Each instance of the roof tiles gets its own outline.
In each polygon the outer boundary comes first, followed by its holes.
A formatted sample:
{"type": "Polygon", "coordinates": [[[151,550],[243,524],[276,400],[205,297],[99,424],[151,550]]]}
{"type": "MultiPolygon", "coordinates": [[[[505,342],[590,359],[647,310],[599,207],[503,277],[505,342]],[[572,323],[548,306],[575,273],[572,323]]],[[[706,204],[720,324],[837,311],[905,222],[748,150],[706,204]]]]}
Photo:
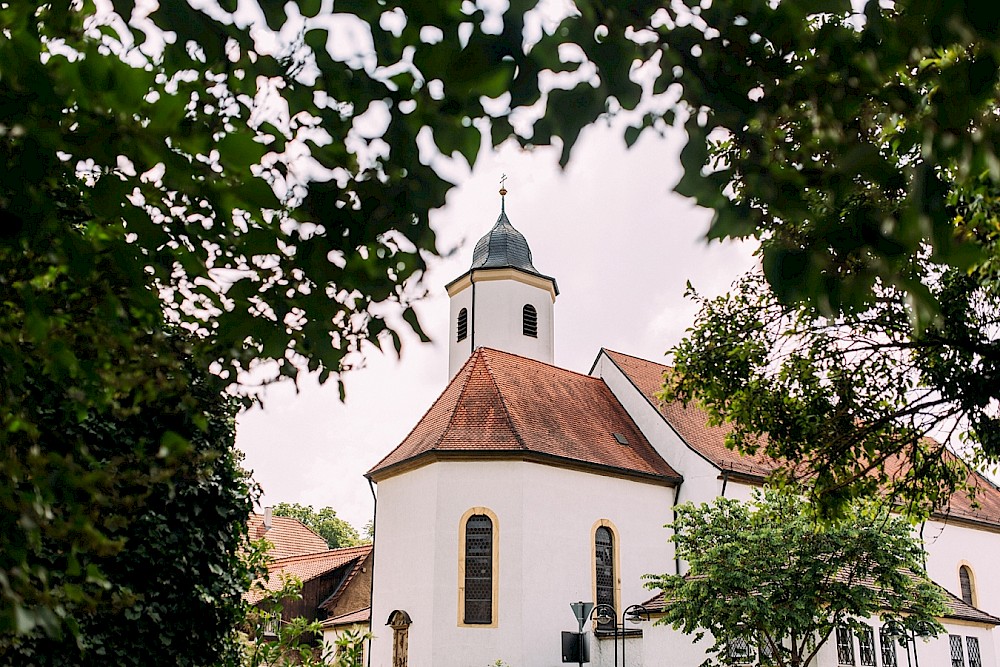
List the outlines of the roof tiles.
{"type": "Polygon", "coordinates": [[[250,603],[257,603],[264,595],[264,591],[278,591],[283,587],[282,577],[295,576],[304,583],[344,566],[366,558],[371,553],[372,545],[365,545],[329,550],[317,553],[295,556],[274,560],[268,564],[267,578],[260,581],[264,590],[255,586],[244,595],[250,603]]]}
{"type": "Polygon", "coordinates": [[[274,559],[280,559],[288,557],[325,551],[329,548],[326,540],[296,519],[288,517],[273,516],[270,530],[264,528],[264,515],[252,514],[249,520],[250,537],[254,540],[265,539],[273,545],[267,554],[274,559]]]}
{"type": "Polygon", "coordinates": [[[438,399],[399,446],[368,472],[369,476],[376,476],[404,463],[428,454],[484,454],[535,457],[554,462],[576,463],[670,481],[679,479],[679,475],[659,456],[602,380],[516,355],[487,348],[476,350],[438,399]],[[615,432],[625,437],[628,444],[622,446],[615,437],[615,432]]]}
{"type": "Polygon", "coordinates": [[[659,411],[685,442],[719,468],[756,476],[766,476],[780,466],[778,462],[759,453],[754,455],[743,455],[726,447],[724,438],[732,429],[728,425],[708,426],[708,413],[693,404],[684,405],[680,402],[663,403],[655,396],[663,387],[664,374],[670,370],[668,366],[605,349],[607,355],[659,411]]]}
{"type": "MultiPolygon", "coordinates": [[[[725,425],[709,427],[707,413],[690,402],[686,407],[679,402],[664,403],[656,397],[662,386],[664,374],[670,370],[668,366],[617,352],[602,350],[607,355],[661,414],[687,444],[721,470],[728,470],[762,478],[781,466],[780,462],[762,454],[744,455],[725,446],[725,437],[732,429],[725,425]]],[[[947,505],[936,512],[936,518],[964,520],[1000,526],[1000,489],[977,473],[971,472],[967,485],[976,491],[973,499],[967,492],[960,490],[952,494],[947,505]]],[[[903,474],[903,463],[890,460],[887,464],[887,472],[893,477],[903,474]]],[[[954,456],[946,450],[946,455],[954,456]]]]}

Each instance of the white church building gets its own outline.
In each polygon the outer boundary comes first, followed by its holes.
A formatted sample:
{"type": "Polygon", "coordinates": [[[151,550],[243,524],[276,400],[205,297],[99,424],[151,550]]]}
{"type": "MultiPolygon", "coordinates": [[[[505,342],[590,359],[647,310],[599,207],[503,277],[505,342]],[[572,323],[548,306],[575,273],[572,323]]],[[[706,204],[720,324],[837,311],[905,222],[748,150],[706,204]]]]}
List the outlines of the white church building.
{"type": "MultiPolygon", "coordinates": [[[[603,348],[586,374],[553,366],[554,303],[559,293],[556,280],[535,268],[527,242],[502,211],[494,227],[476,243],[471,268],[446,286],[450,297],[450,382],[406,438],[367,473],[377,487],[371,629],[374,635],[366,662],[372,667],[489,667],[554,667],[563,663],[561,633],[578,629],[569,603],[580,601],[608,604],[620,612],[637,603],[657,611],[655,592],[644,588],[643,574],[678,571],[666,528],[677,502],[707,502],[718,496],[747,499],[772,469],[765,458],[738,455],[723,445],[725,429],[707,426],[705,416],[697,407],[661,403],[655,398],[666,366],[603,348]]],[[[881,642],[879,619],[871,619],[872,633],[843,633],[823,647],[817,667],[997,667],[997,640],[1000,611],[1000,491],[984,479],[976,508],[962,495],[918,529],[927,546],[930,578],[951,593],[945,633],[929,641],[881,642]]],[[[609,667],[626,656],[628,665],[696,667],[703,662],[705,645],[665,626],[628,625],[627,638],[617,640],[588,621],[590,664],[609,667]]],[[[757,663],[751,651],[744,662],[757,663]]]]}

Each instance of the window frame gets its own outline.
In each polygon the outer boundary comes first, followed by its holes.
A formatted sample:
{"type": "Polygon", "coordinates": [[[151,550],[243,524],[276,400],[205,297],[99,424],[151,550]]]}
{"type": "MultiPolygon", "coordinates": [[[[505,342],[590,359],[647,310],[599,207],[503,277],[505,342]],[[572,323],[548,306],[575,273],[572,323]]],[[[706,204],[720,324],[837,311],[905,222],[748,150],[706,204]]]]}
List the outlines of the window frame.
{"type": "Polygon", "coordinates": [[[835,644],[837,652],[837,664],[843,667],[856,667],[857,661],[854,649],[854,633],[848,626],[837,626],[835,632],[835,644]],[[844,658],[848,655],[849,651],[849,660],[844,658]]]}
{"type": "Polygon", "coordinates": [[[977,607],[977,595],[976,578],[972,566],[968,562],[963,560],[959,564],[958,570],[959,584],[959,593],[958,597],[971,606],[977,607]],[[969,599],[966,599],[963,581],[963,573],[969,586],[969,599]]]}
{"type": "Polygon", "coordinates": [[[965,643],[962,635],[949,634],[949,650],[951,663],[951,667],[966,667],[965,652],[965,643]]]}
{"type": "MultiPolygon", "coordinates": [[[[596,603],[598,599],[597,592],[597,564],[596,545],[597,533],[600,528],[605,528],[611,532],[612,550],[613,606],[618,614],[621,610],[621,571],[620,548],[620,535],[616,526],[608,519],[603,518],[596,521],[591,527],[589,545],[591,560],[590,572],[592,587],[592,599],[596,603]]],[[[603,630],[594,619],[593,624],[594,631],[603,630]]],[[[617,619],[613,622],[617,623],[617,619]]]]}
{"type": "Polygon", "coordinates": [[[757,649],[752,641],[742,636],[738,636],[726,645],[726,652],[728,657],[732,664],[745,665],[752,665],[757,663],[757,649]]]}
{"type": "Polygon", "coordinates": [[[967,661],[968,667],[982,667],[982,658],[979,638],[974,636],[966,636],[967,661]]]}
{"type": "Polygon", "coordinates": [[[883,667],[898,667],[898,655],[896,647],[896,639],[888,633],[885,625],[883,625],[879,632],[879,656],[883,667]],[[892,656],[888,661],[887,656],[892,656]]]}
{"type": "Polygon", "coordinates": [[[458,627],[471,628],[494,628],[498,626],[499,595],[499,522],[496,514],[487,507],[473,507],[466,511],[462,516],[459,522],[458,535],[458,599],[457,622],[458,627]],[[491,617],[489,623],[466,623],[465,604],[467,524],[470,518],[479,515],[487,516],[492,523],[491,548],[491,617]]]}
{"type": "Polygon", "coordinates": [[[858,641],[858,664],[862,667],[877,667],[878,661],[878,654],[875,643],[874,631],[871,626],[865,624],[856,633],[858,641]],[[866,649],[870,660],[866,662],[866,649]]]}
{"type": "Polygon", "coordinates": [[[527,303],[522,308],[522,335],[527,337],[538,338],[538,312],[533,304],[527,303]],[[529,322],[529,312],[531,321],[529,322]]]}
{"type": "Polygon", "coordinates": [[[468,336],[468,308],[462,307],[459,311],[456,320],[456,342],[463,342],[468,336]]]}

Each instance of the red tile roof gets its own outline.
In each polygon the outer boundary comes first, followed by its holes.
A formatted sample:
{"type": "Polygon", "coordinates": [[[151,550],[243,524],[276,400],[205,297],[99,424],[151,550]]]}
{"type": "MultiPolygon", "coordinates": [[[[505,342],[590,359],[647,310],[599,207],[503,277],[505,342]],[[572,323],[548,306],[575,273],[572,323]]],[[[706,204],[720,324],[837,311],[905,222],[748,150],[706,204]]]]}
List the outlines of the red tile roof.
{"type": "Polygon", "coordinates": [[[369,623],[371,615],[371,606],[366,608],[352,612],[347,613],[336,617],[324,620],[321,624],[323,628],[331,628],[346,625],[350,625],[360,623],[369,623]]]}
{"type": "Polygon", "coordinates": [[[754,476],[765,477],[779,466],[778,462],[760,453],[753,455],[743,455],[725,446],[725,437],[732,429],[729,425],[709,426],[707,413],[692,403],[685,406],[678,402],[664,403],[655,396],[663,387],[665,373],[670,370],[668,366],[605,349],[603,351],[632,382],[643,395],[656,407],[682,439],[691,447],[717,467],[754,476]]]}
{"type": "Polygon", "coordinates": [[[516,457],[559,465],[579,465],[614,473],[648,478],[664,484],[677,481],[681,478],[657,453],[601,379],[565,370],[535,360],[488,348],[477,349],[440,396],[401,444],[368,472],[368,476],[376,478],[404,467],[404,463],[457,455],[516,457]],[[619,444],[614,433],[624,437],[628,444],[619,444]]]}
{"type": "MultiPolygon", "coordinates": [[[[993,625],[1000,625],[1000,619],[965,602],[946,589],[935,583],[940,592],[944,598],[945,610],[943,618],[961,620],[993,625]]],[[[660,591],[657,595],[642,604],[650,613],[656,613],[663,612],[665,607],[677,598],[666,599],[665,592],[660,591]]]]}
{"type": "Polygon", "coordinates": [[[272,516],[272,527],[266,531],[264,527],[264,516],[259,514],[252,514],[249,520],[250,536],[252,540],[265,539],[273,545],[267,554],[273,559],[280,559],[300,555],[327,551],[329,547],[325,539],[294,518],[276,516],[272,516]]]}
{"type": "Polygon", "coordinates": [[[244,596],[251,604],[259,601],[264,595],[264,591],[276,591],[282,588],[282,575],[296,577],[304,583],[342,567],[363,560],[371,553],[372,544],[329,550],[322,552],[273,560],[268,566],[268,576],[256,583],[244,596]],[[258,588],[258,583],[262,585],[264,590],[258,588]]]}
{"type": "MultiPolygon", "coordinates": [[[[966,602],[938,583],[933,583],[944,598],[945,613],[941,618],[949,618],[978,623],[984,623],[988,625],[1000,625],[1000,619],[966,602]]],[[[661,591],[656,595],[641,604],[653,614],[660,612],[676,598],[667,599],[665,591],[661,591]]],[[[862,585],[870,588],[874,586],[874,580],[868,579],[858,582],[862,585]]],[[[846,582],[846,575],[839,572],[835,578],[846,582]]]]}
{"type": "MultiPolygon", "coordinates": [[[[744,455],[725,447],[725,437],[732,429],[727,425],[707,426],[708,414],[691,402],[685,407],[679,402],[664,403],[655,396],[662,389],[664,373],[670,370],[668,366],[606,349],[603,351],[662,415],[687,444],[718,468],[763,478],[780,466],[779,462],[758,452],[754,455],[744,455]]],[[[935,513],[937,519],[956,519],[1000,526],[1000,489],[978,473],[971,472],[967,483],[976,491],[974,499],[961,489],[952,494],[948,504],[935,513]]],[[[887,472],[891,478],[902,474],[902,459],[895,466],[891,459],[887,464],[887,472]]],[[[946,448],[945,455],[954,457],[946,448]]]]}

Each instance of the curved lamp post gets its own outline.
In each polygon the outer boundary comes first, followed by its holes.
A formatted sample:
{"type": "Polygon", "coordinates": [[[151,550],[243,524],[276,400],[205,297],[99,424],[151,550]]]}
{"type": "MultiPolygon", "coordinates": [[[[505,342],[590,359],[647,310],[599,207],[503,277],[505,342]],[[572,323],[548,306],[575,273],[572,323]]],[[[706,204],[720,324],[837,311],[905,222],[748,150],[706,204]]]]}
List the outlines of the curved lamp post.
{"type": "Polygon", "coordinates": [[[919,663],[916,648],[916,637],[926,638],[925,637],[933,636],[933,629],[930,623],[923,621],[918,621],[908,630],[907,626],[897,619],[893,619],[886,622],[883,627],[882,633],[887,636],[898,640],[899,644],[904,647],[907,653],[908,667],[919,667],[919,663]],[[913,659],[911,664],[909,644],[913,644],[913,659]]]}
{"type": "Polygon", "coordinates": [[[621,628],[622,642],[622,666],[626,667],[626,645],[625,641],[626,623],[638,623],[649,620],[649,611],[641,605],[635,604],[626,607],[620,617],[620,625],[618,621],[618,615],[613,606],[606,604],[596,604],[585,602],[577,602],[570,605],[579,624],[579,630],[582,635],[585,622],[592,619],[603,625],[613,622],[614,644],[615,653],[614,666],[618,667],[618,644],[619,628],[621,628]]]}

